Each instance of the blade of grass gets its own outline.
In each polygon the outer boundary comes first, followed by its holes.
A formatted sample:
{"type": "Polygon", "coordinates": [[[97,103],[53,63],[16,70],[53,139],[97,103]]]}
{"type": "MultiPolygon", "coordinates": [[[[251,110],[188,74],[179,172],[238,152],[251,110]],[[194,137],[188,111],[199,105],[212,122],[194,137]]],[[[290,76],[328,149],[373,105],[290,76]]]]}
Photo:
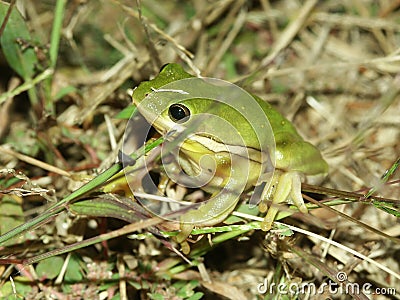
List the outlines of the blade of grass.
{"type": "MultiPolygon", "coordinates": [[[[9,4],[0,1],[0,19],[3,19],[0,30],[0,42],[3,54],[10,67],[20,76],[24,79],[25,82],[31,81],[36,71],[36,66],[38,63],[38,59],[36,54],[33,49],[29,48],[23,50],[19,41],[25,41],[29,44],[32,40],[27,24],[25,20],[17,9],[14,8],[15,1],[13,1],[9,4]]],[[[36,108],[39,106],[39,100],[35,88],[34,90],[32,85],[28,90],[29,99],[33,107],[36,108]]],[[[6,100],[11,94],[2,94],[2,99],[0,103],[6,100]]]]}
{"type": "Polygon", "coordinates": [[[57,174],[64,176],[71,177],[71,174],[68,172],[54,166],[46,163],[34,158],[27,155],[22,154],[6,148],[2,146],[0,146],[0,153],[9,155],[14,157],[20,160],[33,165],[57,174]]]}
{"type": "Polygon", "coordinates": [[[32,79],[26,80],[23,84],[12,90],[4,93],[0,95],[0,104],[7,100],[8,99],[20,94],[25,91],[29,90],[33,87],[38,83],[42,81],[47,79],[53,75],[53,69],[47,69],[40,73],[39,75],[32,79]]]}
{"type": "Polygon", "coordinates": [[[23,261],[23,264],[27,265],[32,264],[49,257],[62,254],[86,247],[94,244],[114,238],[120,236],[152,226],[153,226],[165,221],[157,216],[152,218],[127,225],[121,228],[108,233],[102,234],[98,236],[70,245],[48,252],[42,254],[23,261]]]}
{"type": "Polygon", "coordinates": [[[377,202],[383,202],[395,204],[399,203],[399,200],[385,198],[374,196],[366,199],[364,195],[359,193],[339,190],[318,186],[310,185],[311,184],[302,183],[302,191],[314,193],[319,194],[329,195],[340,198],[340,202],[336,203],[336,205],[343,204],[350,202],[354,202],[371,203],[373,204],[377,202]],[[342,201],[345,200],[345,202],[342,201]]]}
{"type": "MultiPolygon", "coordinates": [[[[49,54],[50,58],[50,66],[53,70],[56,67],[58,54],[59,46],[61,38],[62,26],[65,10],[67,0],[57,0],[56,5],[51,35],[49,54]]],[[[51,93],[51,89],[53,77],[50,77],[45,83],[46,96],[44,100],[44,107],[45,111],[51,115],[54,115],[55,111],[54,110],[53,99],[51,93]]]]}
{"type": "MultiPolygon", "coordinates": [[[[381,264],[377,262],[371,258],[366,256],[361,253],[335,241],[312,232],[290,225],[278,222],[274,222],[274,226],[276,226],[279,228],[287,228],[294,232],[297,232],[311,237],[327,243],[343,250],[376,266],[380,269],[394,276],[395,278],[400,279],[400,275],[386,266],[381,264]]],[[[261,222],[264,221],[262,217],[248,215],[249,219],[261,222]]]]}
{"type": "MultiPolygon", "coordinates": [[[[113,165],[102,173],[94,178],[89,182],[84,185],[69,195],[58,202],[49,207],[45,212],[39,215],[27,222],[9,231],[0,237],[0,245],[10,239],[28,230],[30,230],[62,211],[68,203],[82,196],[88,192],[99,187],[112,177],[118,173],[126,166],[122,162],[118,162],[113,165]]],[[[135,153],[130,156],[133,160],[137,160],[138,158],[157,146],[162,143],[163,139],[159,137],[159,139],[144,147],[140,149],[135,153]]]]}
{"type": "Polygon", "coordinates": [[[10,1],[9,7],[6,14],[0,27],[0,39],[3,33],[7,23],[11,15],[12,10],[15,5],[16,0],[11,0],[13,1],[10,1]]]}
{"type": "Polygon", "coordinates": [[[315,204],[322,208],[323,208],[327,209],[337,214],[346,219],[359,225],[376,234],[379,236],[383,236],[388,239],[389,239],[395,243],[400,244],[400,239],[391,236],[379,230],[375,229],[375,228],[353,218],[343,213],[338,210],[336,210],[325,204],[314,200],[313,198],[309,197],[306,195],[304,195],[304,198],[310,202],[315,204]]]}
{"type": "Polygon", "coordinates": [[[43,222],[62,211],[67,203],[78,198],[88,192],[98,187],[103,184],[103,183],[123,169],[123,163],[116,163],[108,169],[69,195],[58,202],[54,204],[50,207],[43,213],[39,215],[27,222],[9,231],[0,237],[0,245],[6,241],[28,230],[32,229],[43,222]]]}
{"type": "Polygon", "coordinates": [[[61,36],[62,24],[65,10],[66,0],[58,0],[56,4],[55,13],[52,30],[51,36],[50,47],[49,54],[50,52],[50,67],[55,68],[57,61],[58,52],[61,36]]]}
{"type": "MultiPolygon", "coordinates": [[[[389,179],[396,171],[399,168],[400,164],[400,157],[399,157],[388,170],[386,170],[381,179],[381,183],[382,185],[386,183],[389,179]]],[[[376,193],[377,187],[373,187],[366,193],[365,198],[366,199],[367,199],[372,196],[372,195],[375,191],[376,193]]]]}

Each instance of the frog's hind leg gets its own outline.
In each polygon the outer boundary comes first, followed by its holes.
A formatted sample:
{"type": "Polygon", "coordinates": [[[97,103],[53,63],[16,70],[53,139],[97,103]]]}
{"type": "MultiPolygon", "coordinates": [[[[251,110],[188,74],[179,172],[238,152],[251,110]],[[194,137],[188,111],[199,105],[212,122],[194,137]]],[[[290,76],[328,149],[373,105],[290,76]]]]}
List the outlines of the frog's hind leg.
{"type": "Polygon", "coordinates": [[[261,230],[267,231],[271,229],[274,220],[279,211],[278,204],[285,202],[291,199],[298,209],[303,213],[307,213],[307,209],[304,203],[301,193],[301,175],[297,172],[285,172],[278,177],[276,189],[272,193],[272,202],[270,206],[264,219],[261,224],[261,230]]]}

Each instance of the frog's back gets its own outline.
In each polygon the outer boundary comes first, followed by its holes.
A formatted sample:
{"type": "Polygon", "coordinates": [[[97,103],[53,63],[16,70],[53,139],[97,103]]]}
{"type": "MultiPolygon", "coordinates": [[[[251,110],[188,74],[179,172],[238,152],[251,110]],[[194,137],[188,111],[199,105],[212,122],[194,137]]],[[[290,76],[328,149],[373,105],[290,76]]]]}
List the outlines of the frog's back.
{"type": "Polygon", "coordinates": [[[279,144],[283,142],[290,142],[303,141],[303,138],[299,135],[297,131],[290,121],[289,121],[268,103],[257,96],[253,95],[256,100],[263,110],[269,121],[273,131],[276,143],[279,144]]]}
{"type": "Polygon", "coordinates": [[[328,171],[328,166],[318,149],[313,145],[308,142],[304,141],[290,121],[289,121],[277,111],[268,103],[256,96],[254,97],[260,105],[269,119],[274,135],[276,147],[275,153],[276,167],[279,169],[286,171],[297,171],[307,175],[305,176],[323,174],[314,180],[310,180],[311,183],[315,183],[325,176],[328,171]]]}

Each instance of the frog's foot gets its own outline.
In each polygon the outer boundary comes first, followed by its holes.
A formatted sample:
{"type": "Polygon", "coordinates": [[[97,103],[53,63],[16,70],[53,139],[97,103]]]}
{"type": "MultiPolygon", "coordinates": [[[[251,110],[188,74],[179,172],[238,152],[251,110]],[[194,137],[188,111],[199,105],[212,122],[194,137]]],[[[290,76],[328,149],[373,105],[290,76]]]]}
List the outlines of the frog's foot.
{"type": "Polygon", "coordinates": [[[261,228],[263,231],[267,231],[271,229],[274,220],[279,211],[278,204],[291,200],[295,206],[296,205],[300,212],[307,213],[308,211],[301,194],[301,173],[292,171],[290,172],[286,172],[282,174],[279,174],[279,178],[277,180],[276,188],[272,192],[268,192],[267,195],[272,198],[272,202],[269,208],[265,217],[261,224],[261,228]]]}
{"type": "Polygon", "coordinates": [[[181,223],[180,226],[181,231],[180,232],[175,238],[177,242],[181,245],[181,249],[184,254],[189,254],[190,250],[190,247],[187,241],[186,241],[194,227],[194,226],[195,225],[186,223],[181,223]]]}
{"type": "Polygon", "coordinates": [[[179,243],[181,243],[186,240],[189,236],[195,225],[186,223],[181,223],[180,228],[181,229],[179,233],[176,237],[176,241],[179,243]]]}

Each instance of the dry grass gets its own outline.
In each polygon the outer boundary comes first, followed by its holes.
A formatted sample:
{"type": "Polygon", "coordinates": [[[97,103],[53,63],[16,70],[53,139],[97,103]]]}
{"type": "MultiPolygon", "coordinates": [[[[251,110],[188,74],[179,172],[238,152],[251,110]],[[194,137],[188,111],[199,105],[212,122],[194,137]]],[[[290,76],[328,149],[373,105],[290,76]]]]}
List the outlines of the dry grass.
{"type": "MultiPolygon", "coordinates": [[[[256,230],[228,240],[209,250],[191,266],[169,249],[170,243],[148,235],[137,235],[129,239],[123,237],[83,248],[62,257],[65,266],[74,270],[66,280],[67,269],[49,279],[41,278],[36,264],[28,266],[18,264],[0,265],[0,296],[15,287],[14,298],[49,299],[50,295],[59,299],[161,299],[190,299],[191,290],[204,293],[204,298],[269,299],[278,296],[258,293],[257,286],[265,281],[284,284],[311,282],[318,287],[335,280],[339,271],[345,272],[350,283],[371,284],[371,290],[394,288],[400,294],[400,225],[395,214],[400,196],[398,170],[384,184],[380,178],[400,156],[400,76],[400,1],[382,0],[319,1],[315,0],[247,1],[167,1],[145,0],[141,5],[142,17],[131,1],[70,1],[66,7],[60,49],[51,87],[51,95],[46,95],[43,82],[36,85],[40,101],[34,104],[24,92],[3,102],[0,111],[2,190],[1,213],[6,212],[9,197],[17,208],[14,214],[26,217],[42,212],[47,203],[64,197],[115,161],[126,123],[113,117],[131,102],[126,90],[155,75],[165,62],[179,62],[192,73],[236,82],[271,103],[295,124],[301,134],[320,149],[330,166],[329,175],[322,185],[329,188],[366,194],[370,188],[376,188],[374,195],[393,200],[393,212],[379,209],[367,201],[347,201],[344,205],[314,209],[310,215],[295,215],[281,221],[341,244],[335,245],[310,234],[298,233],[288,237],[256,230]],[[53,103],[54,113],[44,111],[41,104],[49,100],[53,103]],[[372,263],[353,255],[345,246],[372,259],[372,263]],[[75,88],[63,94],[67,86],[75,88]]],[[[62,213],[44,225],[1,248],[0,255],[4,258],[20,259],[34,256],[120,227],[124,224],[110,218],[89,218],[62,213]]],[[[45,57],[40,63],[43,71],[49,66],[46,51],[54,16],[52,3],[45,1],[25,1],[20,6],[28,18],[27,23],[36,41],[37,54],[45,57]]],[[[2,57],[1,69],[8,70],[0,76],[2,93],[21,83],[2,57]]],[[[324,296],[339,299],[351,297],[325,290],[324,296]]],[[[367,295],[373,299],[398,299],[398,295],[367,295]]],[[[363,299],[364,295],[353,293],[353,297],[363,299]]],[[[298,298],[306,298],[307,294],[298,294],[298,298]]],[[[1,227],[2,235],[8,229],[1,227]]]]}

